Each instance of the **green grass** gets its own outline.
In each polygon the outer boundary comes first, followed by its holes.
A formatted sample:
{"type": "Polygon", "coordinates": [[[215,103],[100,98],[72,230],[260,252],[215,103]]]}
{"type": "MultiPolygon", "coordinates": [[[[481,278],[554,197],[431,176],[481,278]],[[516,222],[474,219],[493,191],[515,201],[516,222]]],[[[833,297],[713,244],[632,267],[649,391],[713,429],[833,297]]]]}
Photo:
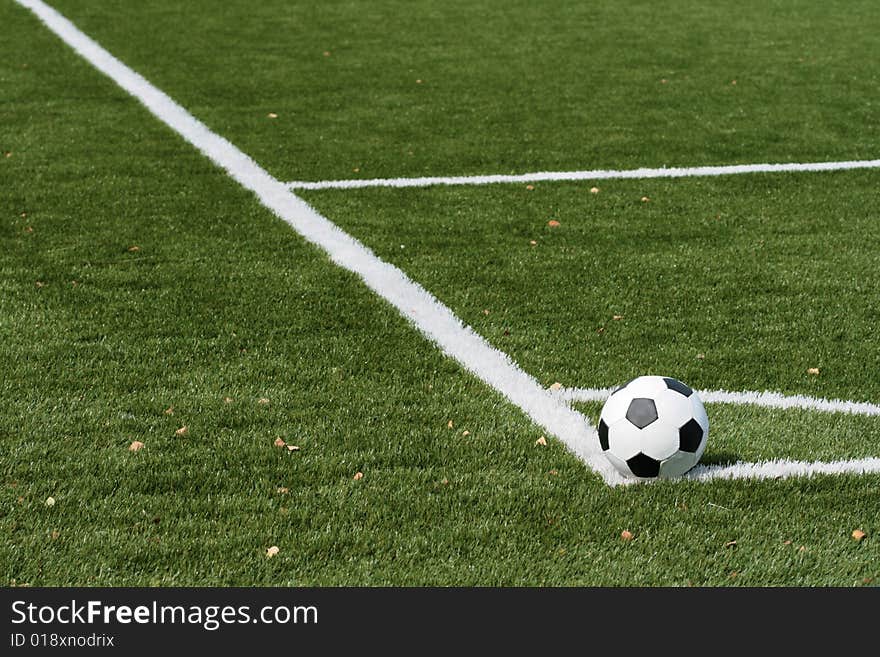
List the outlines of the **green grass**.
{"type": "MultiPolygon", "coordinates": [[[[592,183],[521,185],[400,190],[393,189],[308,193],[307,198],[345,229],[364,240],[382,258],[395,263],[425,285],[487,339],[547,385],[557,381],[571,387],[610,387],[647,373],[673,376],[701,389],[768,390],[852,400],[880,400],[880,341],[873,326],[880,320],[880,283],[874,274],[880,242],[873,188],[876,172],[850,172],[845,174],[749,176],[696,180],[604,182],[598,194],[588,192],[592,183]]],[[[825,413],[718,407],[712,414],[714,433],[706,458],[721,453],[745,460],[789,457],[807,460],[880,455],[878,418],[825,413]]]]}
{"type": "Polygon", "coordinates": [[[878,76],[880,16],[871,0],[751,0],[719,3],[643,0],[500,2],[382,0],[368,3],[339,0],[318,3],[226,2],[221,10],[211,1],[136,3],[114,0],[87,3],[59,0],[54,4],[91,35],[282,179],[305,179],[520,172],[542,170],[874,158],[880,149],[880,132],[874,106],[878,76]]]}
{"type": "Polygon", "coordinates": [[[880,398],[880,339],[873,327],[880,319],[880,280],[875,276],[880,240],[875,189],[878,173],[868,172],[740,176],[694,180],[604,181],[598,194],[589,193],[592,183],[539,184],[530,192],[526,185],[310,192],[304,195],[323,213],[426,286],[492,342],[548,385],[556,380],[572,386],[610,386],[651,371],[672,373],[700,388],[771,389],[830,397],[873,400],[880,398]],[[810,367],[820,367],[820,377],[807,374],[810,367]]]}
{"type": "MultiPolygon", "coordinates": [[[[39,585],[859,585],[880,577],[878,476],[607,487],[556,441],[534,445],[543,430],[440,353],[390,308],[290,229],[16,6],[0,5],[0,153],[0,234],[0,582],[39,585]],[[294,453],[272,445],[278,437],[302,448],[294,453]],[[849,536],[857,526],[869,535],[859,543],[849,536]]],[[[73,20],[280,177],[414,174],[571,167],[873,156],[878,136],[863,102],[876,78],[869,4],[846,4],[847,12],[787,3],[690,12],[600,5],[588,16],[543,8],[499,13],[490,56],[472,57],[480,28],[476,8],[337,4],[285,14],[276,2],[199,15],[200,4],[57,3],[73,20]],[[733,95],[766,120],[742,120],[743,135],[717,139],[733,95]],[[668,78],[654,98],[617,79],[652,80],[668,78]],[[575,112],[587,100],[598,121],[585,124],[575,112]],[[764,88],[739,72],[765,71],[764,88]],[[805,51],[805,71],[787,59],[805,51]],[[464,113],[444,124],[453,103],[464,113]],[[667,132],[648,131],[665,115],[667,132]],[[571,49],[588,37],[595,48],[571,49]],[[618,47],[627,34],[638,47],[618,47]]],[[[605,386],[646,370],[672,369],[694,386],[777,390],[878,400],[875,173],[746,177],[728,180],[608,183],[594,196],[582,184],[313,194],[308,200],[424,285],[542,382],[605,386]]],[[[824,458],[877,455],[877,419],[713,406],[712,458],[785,456],[824,458]],[[780,440],[756,444],[750,436],[776,432],[780,440]]]]}

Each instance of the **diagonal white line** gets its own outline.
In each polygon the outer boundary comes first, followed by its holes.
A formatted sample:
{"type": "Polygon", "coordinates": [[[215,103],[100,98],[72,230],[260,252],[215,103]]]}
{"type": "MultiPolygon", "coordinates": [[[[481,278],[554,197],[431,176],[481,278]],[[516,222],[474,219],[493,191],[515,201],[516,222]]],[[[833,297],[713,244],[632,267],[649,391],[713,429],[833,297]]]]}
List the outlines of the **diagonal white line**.
{"type": "MultiPolygon", "coordinates": [[[[562,397],[541,387],[534,378],[525,373],[505,354],[495,349],[457,318],[454,313],[397,268],[381,260],[357,240],[343,231],[289,191],[289,185],[278,181],[227,140],[211,131],[163,92],[117,59],[55,10],[40,0],[15,0],[21,5],[33,11],[55,34],[89,62],[139,101],[153,114],[259,198],[262,203],[309,241],[323,249],[335,264],[358,275],[369,288],[391,304],[448,355],[519,407],[533,420],[558,438],[609,484],[627,483],[600,453],[594,429],[583,415],[570,408],[562,397]]],[[[880,472],[880,458],[829,463],[775,462],[696,468],[691,477],[703,480],[717,478],[807,476],[820,473],[880,472]]]]}
{"type": "Polygon", "coordinates": [[[388,302],[447,354],[519,407],[535,422],[554,435],[610,484],[620,483],[622,478],[599,452],[595,431],[586,418],[546,390],[520,368],[505,354],[492,347],[421,286],[411,280],[399,269],[381,260],[366,247],[314,210],[227,140],[213,132],[168,96],[96,43],[55,10],[39,0],[15,0],[30,9],[58,36],[95,67],[140,101],[148,110],[259,198],[262,203],[309,241],[323,249],[336,264],[358,275],[370,289],[388,302]]]}
{"type": "Polygon", "coordinates": [[[400,188],[451,185],[480,185],[504,183],[520,183],[554,181],[595,181],[611,179],[635,179],[701,177],[764,173],[797,172],[818,172],[844,170],[880,168],[880,159],[868,160],[840,161],[808,163],[777,163],[667,168],[643,168],[627,170],[596,170],[539,172],[511,175],[504,174],[464,176],[330,180],[309,182],[305,181],[296,181],[285,183],[292,189],[312,190],[335,189],[351,189],[377,187],[395,187],[400,188]]]}

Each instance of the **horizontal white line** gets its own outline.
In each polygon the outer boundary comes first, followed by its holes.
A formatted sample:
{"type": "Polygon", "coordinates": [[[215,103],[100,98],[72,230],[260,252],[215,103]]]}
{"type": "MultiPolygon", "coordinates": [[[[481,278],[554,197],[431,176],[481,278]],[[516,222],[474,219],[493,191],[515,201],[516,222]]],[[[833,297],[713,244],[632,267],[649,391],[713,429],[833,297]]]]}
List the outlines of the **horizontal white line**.
{"type": "Polygon", "coordinates": [[[775,460],[755,463],[739,462],[727,465],[698,465],[683,477],[702,481],[720,479],[782,479],[792,477],[811,477],[817,475],[831,475],[852,474],[859,475],[880,473],[880,458],[870,458],[824,462],[810,462],[783,460],[775,460]]]}
{"type": "MultiPolygon", "coordinates": [[[[807,477],[824,474],[857,474],[880,473],[880,457],[837,461],[796,461],[782,460],[753,463],[740,462],[721,465],[699,465],[685,475],[686,478],[707,481],[711,479],[784,479],[790,477],[807,477]]],[[[697,393],[704,402],[711,404],[742,404],[787,409],[793,408],[830,413],[848,413],[854,415],[869,415],[880,416],[880,406],[863,402],[844,401],[839,399],[825,399],[800,395],[784,395],[777,392],[730,392],[726,390],[698,390],[697,393]]],[[[555,393],[567,401],[606,401],[615,388],[562,388],[555,393]]]]}
{"type": "Polygon", "coordinates": [[[335,264],[358,275],[368,287],[397,310],[448,355],[520,408],[527,416],[559,439],[609,484],[620,483],[622,477],[600,453],[595,431],[586,418],[543,387],[502,352],[494,348],[437,299],[398,268],[382,260],[360,242],[317,212],[230,142],[212,131],[166,94],[112,55],[55,10],[40,0],[16,0],[22,5],[29,8],[53,31],[83,57],[144,105],[150,112],[220,167],[307,240],[323,249],[335,264]]]}
{"type": "MultiPolygon", "coordinates": [[[[546,427],[610,484],[622,483],[622,478],[599,453],[595,431],[581,414],[567,406],[565,398],[541,388],[533,378],[524,372],[505,354],[494,349],[423,288],[411,280],[400,270],[380,260],[362,244],[320,215],[229,142],[210,130],[169,97],[107,52],[56,11],[39,0],[16,0],[35,12],[48,27],[86,59],[141,102],[156,116],[227,172],[308,240],[322,247],[335,263],[359,275],[367,285],[394,306],[446,352],[525,411],[534,421],[546,427]]],[[[698,467],[688,476],[701,480],[721,478],[774,478],[827,474],[880,472],[880,459],[864,459],[859,461],[809,462],[779,461],[698,467]]],[[[729,393],[717,391],[726,395],[775,395],[771,393],[729,393]]],[[[602,399],[610,392],[604,389],[602,399]]]]}
{"type": "MultiPolygon", "coordinates": [[[[732,392],[724,390],[698,390],[698,394],[704,403],[721,403],[751,405],[784,409],[799,409],[835,413],[845,413],[857,415],[880,416],[880,405],[870,403],[818,398],[801,395],[785,395],[775,392],[732,392]]],[[[571,401],[605,401],[614,389],[610,388],[562,388],[557,393],[561,398],[571,401]]]]}
{"type": "MultiPolygon", "coordinates": [[[[801,476],[880,473],[880,458],[869,458],[823,462],[812,462],[785,460],[775,460],[760,462],[738,462],[730,464],[708,465],[699,465],[686,474],[685,478],[703,481],[718,479],[778,479],[801,476]]],[[[697,390],[700,397],[705,403],[724,403],[750,405],[784,409],[797,409],[871,416],[880,416],[880,406],[871,403],[815,398],[802,395],[784,395],[774,392],[738,392],[697,390]]],[[[555,392],[560,398],[570,401],[605,401],[615,388],[563,388],[555,392]]]]}
{"type": "Polygon", "coordinates": [[[551,181],[595,181],[609,179],[639,179],[734,175],[758,173],[801,172],[817,172],[843,170],[880,168],[880,159],[832,162],[757,164],[714,166],[655,168],[643,168],[627,170],[599,170],[539,172],[511,175],[502,174],[466,176],[329,180],[312,182],[296,181],[285,183],[290,189],[312,190],[369,188],[374,187],[424,187],[442,185],[479,185],[503,183],[521,183],[551,181]]]}

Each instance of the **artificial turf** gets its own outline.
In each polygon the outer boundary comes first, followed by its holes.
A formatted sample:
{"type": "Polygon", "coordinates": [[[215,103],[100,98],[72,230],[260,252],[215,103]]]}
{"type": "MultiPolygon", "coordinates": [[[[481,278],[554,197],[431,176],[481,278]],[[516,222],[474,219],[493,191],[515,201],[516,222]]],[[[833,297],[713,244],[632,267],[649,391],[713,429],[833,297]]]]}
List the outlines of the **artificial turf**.
{"type": "Polygon", "coordinates": [[[747,0],[721,2],[634,0],[468,1],[380,0],[366,4],[349,0],[303,3],[269,0],[261,3],[192,1],[186,3],[59,0],[53,4],[104,45],[283,180],[520,172],[529,171],[874,158],[880,149],[880,130],[874,106],[880,55],[880,17],[872,0],[747,0]]]}
{"type": "MultiPolygon", "coordinates": [[[[879,578],[877,475],[767,481],[674,482],[610,489],[556,441],[535,445],[543,430],[423,339],[405,320],[275,218],[254,199],[54,38],[26,11],[4,2],[0,14],[7,36],[0,44],[0,185],[0,363],[0,473],[2,477],[0,576],[4,584],[61,585],[541,585],[861,585],[879,578]]],[[[727,385],[876,400],[876,282],[870,275],[876,232],[870,200],[872,173],[687,183],[606,184],[597,196],[579,186],[311,194],[308,200],[422,283],[542,381],[603,386],[641,369],[681,364],[681,377],[700,387],[727,385]],[[657,312],[683,304],[729,318],[744,316],[708,292],[708,276],[730,293],[731,306],[779,302],[749,320],[761,340],[747,339],[714,316],[657,312]],[[578,277],[609,270],[610,245],[625,227],[636,227],[645,257],[618,243],[619,277],[578,277]],[[625,264],[639,284],[614,297],[614,281],[625,282],[625,264]],[[778,275],[764,288],[752,275],[759,265],[778,275]],[[688,329],[665,349],[663,336],[683,326],[688,329]],[[675,223],[675,216],[689,213],[703,222],[675,223]],[[759,190],[760,204],[735,189],[759,190]],[[639,316],[639,304],[654,310],[649,322],[639,316]],[[661,271],[671,285],[658,285],[651,272],[661,271]]],[[[528,149],[507,134],[478,144],[480,121],[468,139],[430,139],[431,127],[366,104],[334,127],[333,147],[325,150],[308,120],[287,133],[265,122],[279,95],[319,102],[285,79],[276,57],[298,58],[297,51],[271,39],[301,15],[270,23],[258,19],[282,15],[279,4],[237,5],[209,16],[165,2],[148,6],[62,3],[57,5],[114,52],[282,177],[336,176],[363,152],[377,152],[381,173],[464,172],[583,162],[568,146],[588,132],[555,136],[551,114],[528,149]],[[396,146],[408,132],[427,147],[409,166],[387,149],[356,139],[359,115],[382,123],[396,146]],[[224,42],[232,59],[214,61],[224,42]]],[[[372,46],[351,54],[379,79],[393,79],[375,57],[427,56],[398,24],[394,43],[315,10],[300,28],[320,42],[320,29],[372,46]]],[[[717,455],[875,456],[876,424],[861,418],[859,443],[798,445],[795,431],[773,452],[729,436],[717,455]]],[[[721,426],[810,427],[858,433],[845,417],[712,408],[721,426]]],[[[822,131],[789,152],[807,159],[861,154],[873,147],[871,125],[861,122],[860,141],[822,131]]],[[[843,51],[824,46],[817,56],[841,64],[871,20],[853,11],[850,22],[835,18],[843,51]]],[[[696,137],[673,162],[753,159],[745,140],[738,154],[696,137]]],[[[604,164],[641,164],[663,149],[635,138],[609,152],[604,164]]],[[[458,31],[446,21],[430,23],[464,45],[479,19],[464,12],[458,31]]],[[[355,71],[348,80],[368,96],[376,85],[355,71]]],[[[708,72],[710,65],[682,51],[681,63],[708,72]]],[[[798,23],[819,15],[819,4],[787,18],[798,23]]],[[[363,21],[353,3],[326,5],[363,21]]],[[[500,96],[490,93],[472,107],[496,107],[500,96]]],[[[517,72],[500,57],[489,71],[517,72]]],[[[468,63],[439,37],[437,49],[468,63]]],[[[647,36],[649,41],[674,32],[671,23],[647,36]]],[[[609,98],[608,116],[620,117],[620,106],[609,98]]],[[[546,14],[525,22],[547,29],[546,14]]],[[[383,17],[404,15],[383,3],[383,17]]],[[[581,79],[574,99],[588,97],[581,79]]],[[[315,68],[310,85],[327,77],[315,68]]],[[[758,129],[751,145],[767,141],[758,129]]]]}
{"type": "MultiPolygon", "coordinates": [[[[556,382],[571,387],[613,387],[644,373],[673,376],[701,389],[781,392],[866,402],[880,398],[880,342],[873,327],[880,317],[880,285],[874,273],[880,242],[874,199],[874,172],[850,172],[826,175],[743,176],[705,180],[607,181],[593,194],[589,183],[309,192],[305,196],[325,214],[422,283],[490,341],[548,386],[556,382]]],[[[873,456],[880,454],[877,417],[719,408],[708,458],[716,449],[736,460],[873,456]]]]}
{"type": "Polygon", "coordinates": [[[752,175],[702,179],[589,182],[301,192],[315,207],[364,242],[381,257],[398,265],[459,313],[462,318],[548,385],[557,380],[568,386],[611,386],[648,371],[675,372],[698,388],[765,389],[858,400],[880,399],[880,339],[872,327],[880,320],[880,282],[876,275],[880,238],[875,201],[876,171],[821,174],[752,175]]]}

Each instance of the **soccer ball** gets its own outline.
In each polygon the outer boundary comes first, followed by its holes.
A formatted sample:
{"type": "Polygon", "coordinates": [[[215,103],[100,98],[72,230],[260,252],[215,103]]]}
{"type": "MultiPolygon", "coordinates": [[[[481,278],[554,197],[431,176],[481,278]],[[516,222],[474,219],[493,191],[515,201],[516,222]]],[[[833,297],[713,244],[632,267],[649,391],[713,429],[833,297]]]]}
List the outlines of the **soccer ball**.
{"type": "Polygon", "coordinates": [[[614,391],[605,403],[601,413],[598,429],[599,442],[604,454],[618,471],[625,476],[642,479],[669,478],[681,476],[697,464],[706,446],[709,429],[708,417],[699,396],[689,387],[676,379],[658,376],[640,376],[614,391]]]}

